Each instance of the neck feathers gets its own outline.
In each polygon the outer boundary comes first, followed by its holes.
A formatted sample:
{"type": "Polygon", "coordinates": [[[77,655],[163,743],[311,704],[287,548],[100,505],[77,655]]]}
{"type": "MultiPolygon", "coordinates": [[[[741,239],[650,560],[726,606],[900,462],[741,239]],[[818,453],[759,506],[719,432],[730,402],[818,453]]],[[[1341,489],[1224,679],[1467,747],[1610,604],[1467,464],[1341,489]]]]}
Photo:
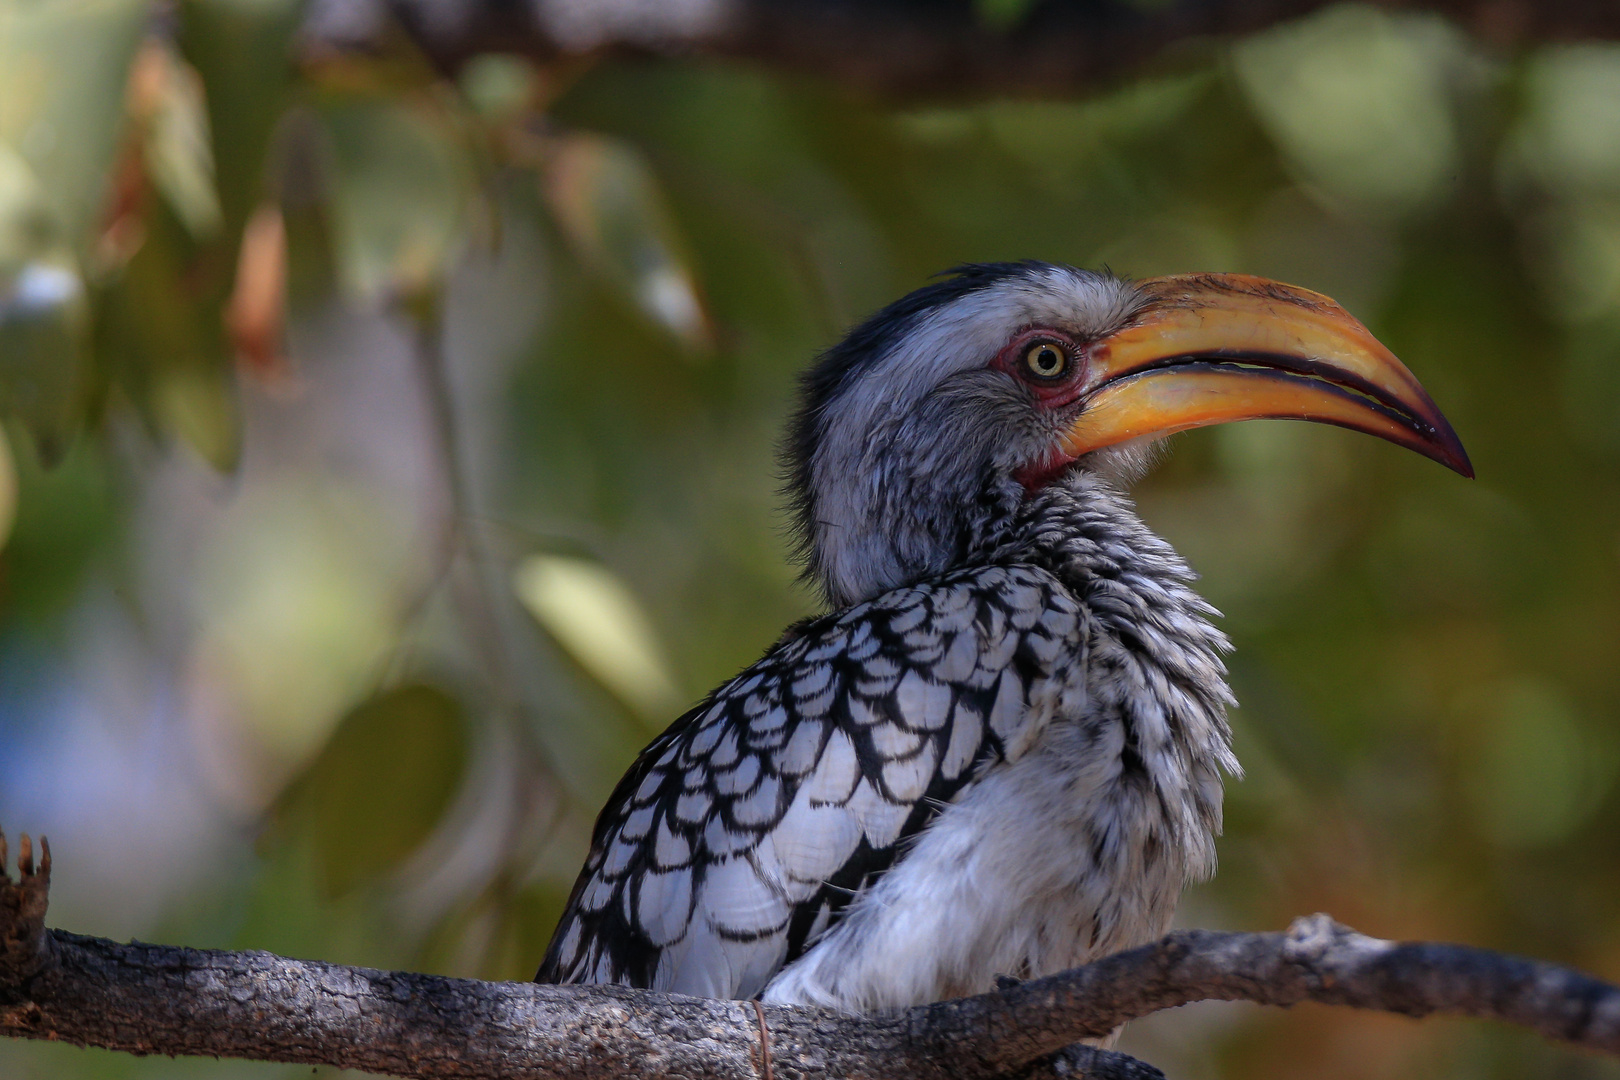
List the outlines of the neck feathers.
{"type": "Polygon", "coordinates": [[[843,607],[971,563],[1009,538],[1026,495],[1003,456],[1004,434],[992,425],[963,425],[962,415],[984,415],[994,400],[987,387],[994,375],[979,371],[958,376],[922,400],[884,410],[859,422],[827,422],[794,482],[806,576],[821,584],[832,607],[843,607]]]}
{"type": "Polygon", "coordinates": [[[1225,710],[1236,703],[1228,686],[1222,655],[1231,650],[1227,637],[1210,621],[1220,613],[1190,587],[1196,576],[1179,555],[1139,519],[1129,499],[1096,474],[1077,471],[1031,499],[1020,516],[1025,525],[1022,542],[1071,589],[1095,620],[1088,679],[1094,707],[1117,716],[1125,724],[1131,760],[1158,786],[1184,840],[1193,875],[1206,875],[1214,869],[1213,837],[1221,828],[1221,774],[1242,775],[1234,754],[1225,710]]]}

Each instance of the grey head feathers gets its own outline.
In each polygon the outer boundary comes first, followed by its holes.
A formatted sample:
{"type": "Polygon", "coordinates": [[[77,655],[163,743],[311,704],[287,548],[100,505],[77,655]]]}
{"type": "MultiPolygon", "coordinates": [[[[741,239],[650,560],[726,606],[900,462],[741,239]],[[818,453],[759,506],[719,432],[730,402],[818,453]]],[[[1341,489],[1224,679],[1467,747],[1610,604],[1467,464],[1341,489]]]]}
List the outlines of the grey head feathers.
{"type": "MultiPolygon", "coordinates": [[[[1027,493],[1015,473],[1048,454],[1071,411],[1037,409],[1028,387],[991,364],[1011,339],[1033,326],[1059,329],[1084,343],[1126,326],[1147,300],[1125,279],[1062,265],[1027,262],[964,265],[874,314],[818,359],[801,381],[801,403],[784,448],[787,484],[805,575],[820,585],[830,603],[838,608],[944,571],[996,543],[1027,493]]],[[[1107,474],[1133,472],[1148,460],[1143,447],[1127,447],[1099,455],[1087,465],[1107,474]]]]}

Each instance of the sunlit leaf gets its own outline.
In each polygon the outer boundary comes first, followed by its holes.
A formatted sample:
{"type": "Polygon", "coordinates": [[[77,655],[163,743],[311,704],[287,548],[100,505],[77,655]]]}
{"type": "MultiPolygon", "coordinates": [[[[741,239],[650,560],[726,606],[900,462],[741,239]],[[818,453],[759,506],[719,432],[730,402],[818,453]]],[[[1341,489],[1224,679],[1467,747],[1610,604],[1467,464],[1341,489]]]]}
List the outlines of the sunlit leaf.
{"type": "Polygon", "coordinates": [[[393,296],[417,296],[436,289],[460,242],[472,177],[463,152],[444,128],[419,109],[384,100],[344,99],[323,109],[333,174],[330,192],[338,268],[343,285],[352,295],[369,300],[393,296]]]}
{"type": "Polygon", "coordinates": [[[1620,49],[1609,44],[1546,48],[1528,64],[1524,111],[1503,149],[1499,171],[1503,189],[1523,203],[1540,209],[1522,222],[1530,239],[1530,265],[1542,275],[1552,309],[1572,323],[1611,322],[1620,308],[1620,49]]]}
{"type": "Polygon", "coordinates": [[[117,148],[129,66],[152,9],[144,0],[83,0],[79,2],[0,2],[0,139],[21,154],[37,176],[49,178],[44,192],[62,236],[71,244],[82,244],[99,218],[109,169],[117,148]]]}
{"type": "Polygon", "coordinates": [[[463,67],[458,78],[462,92],[475,110],[487,120],[498,123],[516,118],[531,106],[541,85],[539,74],[533,64],[522,57],[498,54],[477,56],[463,67]]]}
{"type": "Polygon", "coordinates": [[[640,153],[626,142],[593,135],[573,134],[554,139],[547,160],[545,188],[551,209],[565,236],[585,264],[616,286],[647,316],[692,349],[711,349],[713,337],[692,270],[684,256],[677,227],[653,172],[640,153]]]}
{"type": "Polygon", "coordinates": [[[179,57],[167,43],[149,40],[138,54],[131,76],[131,110],[145,130],[143,153],[146,174],[194,237],[202,241],[217,234],[223,222],[214,183],[214,165],[203,86],[196,72],[179,57]]]}
{"type": "Polygon", "coordinates": [[[193,368],[177,368],[160,373],[156,379],[153,406],[165,430],[179,436],[208,463],[221,472],[234,472],[240,458],[242,433],[237,388],[228,368],[208,366],[193,368]]]}
{"type": "Polygon", "coordinates": [[[1316,191],[1353,207],[1380,210],[1406,210],[1429,204],[1443,194],[1456,176],[1459,150],[1453,101],[1458,72],[1468,60],[1463,40],[1451,26],[1433,17],[1388,15],[1368,7],[1344,6],[1280,26],[1245,41],[1234,52],[1237,73],[1257,116],[1316,191]]]}
{"type": "Polygon", "coordinates": [[[1593,43],[1545,48],[1528,65],[1524,113],[1504,149],[1508,168],[1530,174],[1544,187],[1566,195],[1620,193],[1620,45],[1593,43]]]}
{"type": "Polygon", "coordinates": [[[0,139],[0,273],[12,272],[44,253],[57,241],[57,230],[41,184],[27,162],[6,143],[0,139]]]}
{"type": "Polygon", "coordinates": [[[678,707],[681,698],[650,619],[628,587],[616,575],[598,563],[582,559],[547,554],[530,556],[515,570],[514,589],[524,605],[586,672],[647,720],[662,720],[678,707]]]}
{"type": "Polygon", "coordinates": [[[399,594],[411,545],[389,504],[336,471],[289,472],[284,476],[243,483],[216,517],[177,587],[186,591],[197,629],[188,675],[232,721],[246,749],[231,769],[241,776],[245,802],[279,788],[287,775],[318,755],[340,718],[369,692],[397,634],[399,594]]]}
{"type": "Polygon", "coordinates": [[[440,821],[461,780],[467,757],[465,724],[459,704],[441,689],[423,683],[388,690],[357,707],[342,720],[320,755],[289,789],[277,811],[313,833],[320,882],[328,896],[341,896],[388,873],[417,848],[440,821]]]}

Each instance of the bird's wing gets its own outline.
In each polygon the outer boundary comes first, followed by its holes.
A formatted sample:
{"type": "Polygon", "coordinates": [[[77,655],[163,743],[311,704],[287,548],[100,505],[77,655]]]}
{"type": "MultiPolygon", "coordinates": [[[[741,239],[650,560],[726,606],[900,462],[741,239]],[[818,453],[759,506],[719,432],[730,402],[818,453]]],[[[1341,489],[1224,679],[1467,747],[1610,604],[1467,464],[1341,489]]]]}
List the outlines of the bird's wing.
{"type": "Polygon", "coordinates": [[[1078,713],[1078,702],[1061,700],[1080,684],[1085,619],[1078,604],[1051,574],[1030,566],[996,566],[959,571],[928,584],[901,589],[810,624],[689,712],[647,748],[621,782],[595,825],[592,848],[537,977],[544,982],[618,983],[709,997],[748,998],[835,922],[851,898],[892,864],[906,842],[989,761],[1019,757],[1058,710],[1078,713]]]}

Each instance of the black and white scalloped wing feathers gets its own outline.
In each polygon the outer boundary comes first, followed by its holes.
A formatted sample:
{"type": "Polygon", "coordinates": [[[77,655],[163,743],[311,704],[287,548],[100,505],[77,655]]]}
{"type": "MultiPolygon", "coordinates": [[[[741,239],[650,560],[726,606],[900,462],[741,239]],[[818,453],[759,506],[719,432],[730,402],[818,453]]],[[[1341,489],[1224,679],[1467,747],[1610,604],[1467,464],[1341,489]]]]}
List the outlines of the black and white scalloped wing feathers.
{"type": "MultiPolygon", "coordinates": [[[[1056,716],[1080,716],[1084,703],[1085,614],[1064,587],[1044,569],[1010,565],[973,568],[892,592],[809,624],[676,723],[641,755],[598,818],[592,849],[538,977],[545,982],[619,983],[708,997],[812,1001],[857,1011],[943,996],[956,981],[988,978],[969,957],[944,957],[857,977],[846,954],[861,948],[860,935],[882,933],[890,960],[941,947],[926,919],[851,918],[917,858],[907,850],[976,777],[1024,756],[1056,716]]],[[[982,957],[1011,971],[1021,958],[982,957]]],[[[964,933],[961,940],[982,942],[995,934],[964,933]]],[[[932,908],[950,912],[944,897],[932,908]]]]}

